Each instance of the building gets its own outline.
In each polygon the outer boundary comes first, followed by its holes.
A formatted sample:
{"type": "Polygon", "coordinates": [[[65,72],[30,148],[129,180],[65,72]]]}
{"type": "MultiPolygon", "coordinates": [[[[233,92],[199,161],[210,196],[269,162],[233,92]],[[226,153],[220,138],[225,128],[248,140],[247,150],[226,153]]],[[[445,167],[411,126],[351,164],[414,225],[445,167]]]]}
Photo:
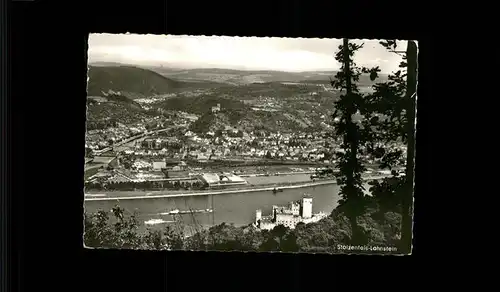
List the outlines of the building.
{"type": "Polygon", "coordinates": [[[223,173],[219,174],[215,173],[205,173],[198,176],[198,178],[204,183],[210,187],[232,186],[235,185],[243,185],[247,184],[246,180],[240,177],[233,174],[227,173],[223,173]]]}
{"type": "Polygon", "coordinates": [[[272,214],[269,216],[262,216],[262,210],[256,210],[255,222],[254,225],[258,228],[268,230],[270,230],[279,225],[282,225],[293,230],[298,223],[304,223],[306,224],[316,222],[326,217],[326,213],[321,212],[313,215],[312,208],[312,197],[305,195],[302,199],[294,202],[290,202],[288,206],[272,206],[272,214]]]}
{"type": "Polygon", "coordinates": [[[197,158],[198,162],[208,162],[209,157],[206,155],[202,153],[198,153],[200,154],[197,154],[197,158]]]}
{"type": "Polygon", "coordinates": [[[139,160],[138,160],[133,163],[131,168],[135,170],[144,171],[150,170],[152,166],[151,163],[145,161],[139,160]]]}
{"type": "Polygon", "coordinates": [[[146,149],[154,149],[156,145],[156,139],[151,138],[147,138],[142,141],[141,146],[146,149]]]}
{"type": "Polygon", "coordinates": [[[217,106],[213,106],[211,109],[213,114],[214,113],[220,112],[221,109],[220,104],[217,104],[217,106]]]}
{"type": "Polygon", "coordinates": [[[153,164],[153,170],[156,171],[161,171],[162,169],[166,169],[166,162],[164,161],[154,161],[153,164]]]}

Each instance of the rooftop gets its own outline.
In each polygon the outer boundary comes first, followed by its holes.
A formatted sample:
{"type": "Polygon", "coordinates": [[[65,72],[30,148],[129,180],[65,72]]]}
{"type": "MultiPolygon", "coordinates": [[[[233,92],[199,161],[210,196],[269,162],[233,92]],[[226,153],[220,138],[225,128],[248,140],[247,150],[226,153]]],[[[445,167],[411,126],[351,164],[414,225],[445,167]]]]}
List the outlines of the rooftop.
{"type": "Polygon", "coordinates": [[[292,210],[286,207],[280,207],[276,209],[277,214],[286,214],[291,215],[293,214],[292,210]]]}
{"type": "Polygon", "coordinates": [[[205,173],[201,175],[202,179],[207,183],[212,184],[218,183],[222,181],[238,183],[242,182],[240,183],[246,182],[244,179],[238,176],[228,173],[221,174],[213,173],[205,173]]]}
{"type": "Polygon", "coordinates": [[[225,174],[224,175],[232,182],[245,182],[245,181],[242,177],[229,173],[225,174]]]}

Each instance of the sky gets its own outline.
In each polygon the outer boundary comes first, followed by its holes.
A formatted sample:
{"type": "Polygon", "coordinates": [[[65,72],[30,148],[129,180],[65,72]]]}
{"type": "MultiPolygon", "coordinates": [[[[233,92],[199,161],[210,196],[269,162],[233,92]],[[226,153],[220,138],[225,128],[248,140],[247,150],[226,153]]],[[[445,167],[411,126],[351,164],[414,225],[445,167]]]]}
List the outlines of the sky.
{"type": "MultiPolygon", "coordinates": [[[[89,38],[89,63],[104,62],[115,62],[129,64],[150,66],[154,65],[181,68],[219,68],[245,70],[271,70],[297,72],[304,71],[310,71],[337,70],[341,65],[334,59],[334,55],[342,41],[341,39],[299,38],[276,38],[209,36],[140,35],[136,34],[91,34],[89,38]]],[[[357,43],[364,42],[364,47],[356,53],[354,60],[359,66],[379,66],[384,74],[397,70],[401,57],[394,53],[389,52],[379,44],[377,40],[352,40],[357,43]]],[[[406,41],[398,41],[398,46],[402,50],[406,49],[406,41]]]]}

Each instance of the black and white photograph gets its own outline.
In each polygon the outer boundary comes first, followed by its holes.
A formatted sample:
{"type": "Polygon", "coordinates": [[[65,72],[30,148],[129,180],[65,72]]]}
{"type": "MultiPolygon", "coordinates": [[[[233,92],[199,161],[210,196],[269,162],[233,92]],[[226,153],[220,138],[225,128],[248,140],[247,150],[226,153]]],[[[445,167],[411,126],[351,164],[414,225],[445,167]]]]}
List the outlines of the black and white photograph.
{"type": "Polygon", "coordinates": [[[145,250],[177,250],[190,251],[408,255],[412,252],[415,161],[418,43],[411,40],[254,37],[134,34],[90,34],[88,41],[87,104],[85,141],[83,243],[86,248],[145,250]]]}

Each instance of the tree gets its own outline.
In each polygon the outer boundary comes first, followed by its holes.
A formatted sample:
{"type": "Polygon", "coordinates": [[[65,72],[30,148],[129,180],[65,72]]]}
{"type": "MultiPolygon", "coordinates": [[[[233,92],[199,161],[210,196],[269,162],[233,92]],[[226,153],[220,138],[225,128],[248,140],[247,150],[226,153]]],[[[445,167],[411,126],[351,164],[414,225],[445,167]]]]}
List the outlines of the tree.
{"type": "Polygon", "coordinates": [[[109,222],[111,219],[106,211],[99,211],[95,214],[89,216],[85,215],[85,229],[84,240],[86,245],[92,247],[122,248],[129,249],[135,249],[141,247],[141,238],[137,231],[138,227],[138,222],[135,215],[136,214],[126,217],[123,209],[117,206],[110,211],[113,215],[114,222],[109,222]]]}
{"type": "Polygon", "coordinates": [[[125,169],[130,169],[132,166],[132,162],[128,159],[124,159],[126,160],[123,160],[122,164],[125,169]]]}
{"type": "Polygon", "coordinates": [[[415,127],[416,109],[416,94],[418,62],[418,52],[416,43],[412,41],[408,41],[406,56],[407,62],[407,91],[405,96],[408,100],[408,105],[406,112],[408,115],[406,129],[408,140],[406,173],[405,190],[403,197],[402,204],[403,211],[402,218],[402,236],[401,240],[402,246],[402,251],[411,252],[412,236],[413,200],[414,168],[415,146],[415,139],[416,131],[415,127]]]}
{"type": "Polygon", "coordinates": [[[400,65],[401,69],[390,74],[387,82],[377,83],[374,87],[374,92],[369,98],[367,103],[372,115],[371,126],[376,134],[372,138],[372,142],[368,148],[375,157],[381,159],[381,167],[392,170],[392,176],[379,182],[374,181],[370,190],[378,202],[383,211],[397,210],[402,213],[400,251],[411,252],[412,225],[413,189],[415,142],[415,125],[417,70],[417,59],[418,53],[416,43],[412,41],[408,41],[406,52],[396,51],[398,42],[391,40],[380,42],[387,50],[399,54],[403,54],[403,60],[400,65]],[[406,167],[405,175],[401,176],[394,168],[403,161],[406,167]],[[407,144],[407,155],[405,161],[403,151],[394,144],[407,144]]]}
{"type": "Polygon", "coordinates": [[[302,252],[325,252],[332,253],[336,251],[337,244],[348,244],[351,242],[352,232],[350,223],[346,216],[338,212],[334,212],[331,216],[314,223],[305,224],[300,222],[293,231],[296,237],[296,242],[302,252]]]}
{"type": "Polygon", "coordinates": [[[243,227],[243,231],[241,236],[239,238],[241,249],[241,250],[246,251],[257,251],[259,247],[262,243],[263,241],[263,237],[261,232],[253,226],[251,225],[249,226],[243,227]]]}
{"type": "Polygon", "coordinates": [[[262,235],[263,237],[263,241],[259,248],[260,251],[276,251],[291,252],[295,252],[299,251],[299,247],[297,243],[297,238],[294,232],[288,228],[282,225],[278,225],[268,232],[264,232],[262,235]]]}
{"type": "Polygon", "coordinates": [[[357,217],[363,213],[365,202],[361,176],[362,173],[365,169],[358,157],[360,150],[360,146],[364,141],[363,132],[358,124],[353,119],[354,116],[364,109],[364,103],[363,96],[359,91],[356,84],[363,70],[355,65],[352,59],[356,51],[363,47],[350,42],[344,37],[343,44],[339,46],[339,50],[334,58],[342,64],[341,69],[330,83],[334,88],[345,92],[335,104],[335,112],[333,115],[333,119],[338,121],[335,128],[337,136],[341,138],[341,142],[340,146],[344,151],[337,153],[337,166],[341,172],[337,177],[337,181],[340,186],[340,207],[346,214],[349,219],[353,233],[352,240],[352,244],[363,244],[365,241],[363,233],[357,225],[357,217]]]}
{"type": "Polygon", "coordinates": [[[138,230],[139,223],[134,214],[126,214],[125,210],[119,206],[115,206],[110,213],[100,210],[94,214],[85,214],[85,220],[84,241],[86,246],[99,248],[140,249],[152,249],[156,250],[171,249],[180,249],[184,248],[184,232],[182,228],[177,229],[170,225],[166,225],[163,230],[154,230],[148,229],[142,233],[138,230]]]}
{"type": "Polygon", "coordinates": [[[143,247],[147,249],[159,250],[163,250],[168,248],[167,247],[164,243],[163,237],[162,236],[162,232],[159,230],[151,230],[143,236],[143,247]]]}

